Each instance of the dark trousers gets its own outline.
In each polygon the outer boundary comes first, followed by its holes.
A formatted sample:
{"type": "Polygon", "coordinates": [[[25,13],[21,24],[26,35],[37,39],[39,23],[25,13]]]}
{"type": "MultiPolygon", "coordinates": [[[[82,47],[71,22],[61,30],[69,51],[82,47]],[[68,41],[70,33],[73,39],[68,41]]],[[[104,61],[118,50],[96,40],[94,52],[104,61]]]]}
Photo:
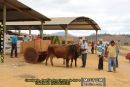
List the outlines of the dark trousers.
{"type": "Polygon", "coordinates": [[[11,53],[11,57],[13,57],[13,52],[15,49],[15,57],[17,57],[17,44],[12,43],[11,53]]]}
{"type": "Polygon", "coordinates": [[[118,67],[118,54],[116,57],[116,67],[118,67]]]}
{"type": "Polygon", "coordinates": [[[82,54],[82,66],[84,66],[85,68],[86,65],[87,53],[83,53],[85,54],[82,54]]]}
{"type": "Polygon", "coordinates": [[[103,70],[103,56],[99,55],[99,59],[98,68],[99,70],[103,70]]]}
{"type": "Polygon", "coordinates": [[[91,53],[94,54],[94,48],[92,47],[91,49],[91,53]]]}

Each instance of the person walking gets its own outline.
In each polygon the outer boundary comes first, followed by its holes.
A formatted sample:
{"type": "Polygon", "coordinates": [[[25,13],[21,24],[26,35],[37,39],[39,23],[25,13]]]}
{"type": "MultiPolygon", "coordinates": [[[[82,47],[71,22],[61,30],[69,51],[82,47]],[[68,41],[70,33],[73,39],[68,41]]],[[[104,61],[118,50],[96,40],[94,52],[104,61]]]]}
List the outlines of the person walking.
{"type": "Polygon", "coordinates": [[[86,65],[87,54],[88,52],[87,53],[88,49],[88,45],[86,41],[84,39],[81,45],[82,53],[82,66],[80,66],[84,68],[86,65]]]}
{"type": "Polygon", "coordinates": [[[105,47],[102,41],[103,40],[100,40],[98,45],[97,48],[98,54],[97,52],[99,59],[98,66],[98,70],[103,70],[103,60],[105,47]]]}
{"type": "Polygon", "coordinates": [[[109,56],[108,61],[108,72],[112,72],[111,68],[113,67],[113,71],[116,71],[116,46],[114,41],[112,40],[110,43],[109,47],[108,45],[108,58],[109,56]]]}
{"type": "Polygon", "coordinates": [[[18,39],[16,35],[15,34],[11,36],[11,47],[12,45],[11,50],[11,56],[10,54],[11,58],[13,58],[13,52],[15,49],[15,57],[17,57],[17,41],[18,39]]]}

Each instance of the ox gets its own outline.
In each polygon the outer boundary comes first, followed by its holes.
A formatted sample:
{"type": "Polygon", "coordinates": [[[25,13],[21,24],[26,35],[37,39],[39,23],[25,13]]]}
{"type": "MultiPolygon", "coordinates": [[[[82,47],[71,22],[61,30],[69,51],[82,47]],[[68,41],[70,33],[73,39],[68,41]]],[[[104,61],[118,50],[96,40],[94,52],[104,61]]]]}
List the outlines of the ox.
{"type": "Polygon", "coordinates": [[[48,48],[48,54],[46,60],[46,64],[47,66],[47,62],[50,56],[51,65],[53,66],[53,57],[62,58],[65,60],[66,60],[66,67],[69,67],[69,60],[71,60],[71,66],[72,68],[73,58],[75,61],[75,66],[77,66],[77,59],[80,55],[81,53],[81,49],[79,45],[77,44],[73,45],[68,45],[64,46],[50,45],[48,48]]]}

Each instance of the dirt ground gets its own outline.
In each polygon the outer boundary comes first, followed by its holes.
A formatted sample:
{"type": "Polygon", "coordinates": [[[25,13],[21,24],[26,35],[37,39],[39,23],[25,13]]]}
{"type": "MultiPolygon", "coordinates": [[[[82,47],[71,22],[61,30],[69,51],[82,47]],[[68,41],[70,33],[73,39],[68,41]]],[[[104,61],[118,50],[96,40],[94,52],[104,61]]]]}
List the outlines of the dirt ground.
{"type": "MultiPolygon", "coordinates": [[[[25,82],[26,77],[27,78],[42,79],[50,78],[51,79],[72,79],[91,78],[106,78],[106,87],[130,87],[130,65],[129,61],[125,59],[124,55],[120,55],[119,58],[119,67],[116,72],[108,72],[107,61],[104,62],[104,69],[103,71],[99,71],[97,70],[98,60],[97,55],[93,55],[89,53],[88,55],[87,62],[87,66],[84,68],[79,67],[82,65],[81,60],[79,57],[77,64],[78,64],[78,67],[74,67],[74,63],[72,68],[66,68],[64,64],[63,66],[63,60],[61,59],[54,58],[53,62],[55,66],[51,66],[50,61],[48,61],[48,66],[45,65],[45,62],[44,62],[37,64],[30,64],[25,62],[23,56],[21,55],[20,54],[18,58],[11,58],[7,55],[5,55],[5,63],[0,64],[0,87],[51,87],[51,85],[35,85],[35,83],[31,82],[25,82]]],[[[81,87],[81,82],[71,82],[71,84],[69,85],[52,85],[55,87],[81,87]]],[[[129,51],[130,53],[130,47],[123,47],[121,51],[124,54],[128,52],[129,51]]],[[[91,86],[91,87],[95,87],[97,86],[91,86]]],[[[97,87],[102,87],[103,86],[99,86],[97,87]]],[[[90,86],[86,86],[86,87],[90,87],[90,86]]]]}

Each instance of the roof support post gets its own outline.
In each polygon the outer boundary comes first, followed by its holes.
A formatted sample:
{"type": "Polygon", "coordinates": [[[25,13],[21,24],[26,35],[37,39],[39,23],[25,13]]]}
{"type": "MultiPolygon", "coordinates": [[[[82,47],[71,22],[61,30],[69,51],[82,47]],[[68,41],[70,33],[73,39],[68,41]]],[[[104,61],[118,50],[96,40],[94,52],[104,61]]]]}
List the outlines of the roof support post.
{"type": "Polygon", "coordinates": [[[29,27],[29,35],[31,35],[31,27],[29,27]]]}
{"type": "Polygon", "coordinates": [[[67,44],[67,40],[68,32],[68,27],[66,27],[65,30],[65,44],[67,44]]]}
{"type": "Polygon", "coordinates": [[[18,32],[19,36],[21,34],[21,30],[19,28],[18,32]]]}
{"type": "Polygon", "coordinates": [[[3,11],[3,22],[4,34],[6,31],[6,0],[4,0],[3,11]]]}
{"type": "Polygon", "coordinates": [[[42,40],[43,38],[43,33],[44,27],[44,23],[45,22],[41,21],[41,27],[40,34],[42,40]]]}
{"type": "MultiPolygon", "coordinates": [[[[2,34],[3,38],[3,41],[2,39],[3,43],[5,43],[5,39],[4,41],[5,35],[4,35],[6,32],[6,0],[4,0],[3,11],[3,36],[2,34]]],[[[1,63],[4,63],[4,58],[5,48],[4,44],[0,44],[4,46],[2,47],[1,52],[3,53],[1,53],[0,57],[1,63]],[[2,51],[2,50],[3,50],[4,51],[2,51]]]]}
{"type": "Polygon", "coordinates": [[[96,30],[96,44],[97,46],[97,42],[98,40],[97,41],[98,30],[96,30]]]}

